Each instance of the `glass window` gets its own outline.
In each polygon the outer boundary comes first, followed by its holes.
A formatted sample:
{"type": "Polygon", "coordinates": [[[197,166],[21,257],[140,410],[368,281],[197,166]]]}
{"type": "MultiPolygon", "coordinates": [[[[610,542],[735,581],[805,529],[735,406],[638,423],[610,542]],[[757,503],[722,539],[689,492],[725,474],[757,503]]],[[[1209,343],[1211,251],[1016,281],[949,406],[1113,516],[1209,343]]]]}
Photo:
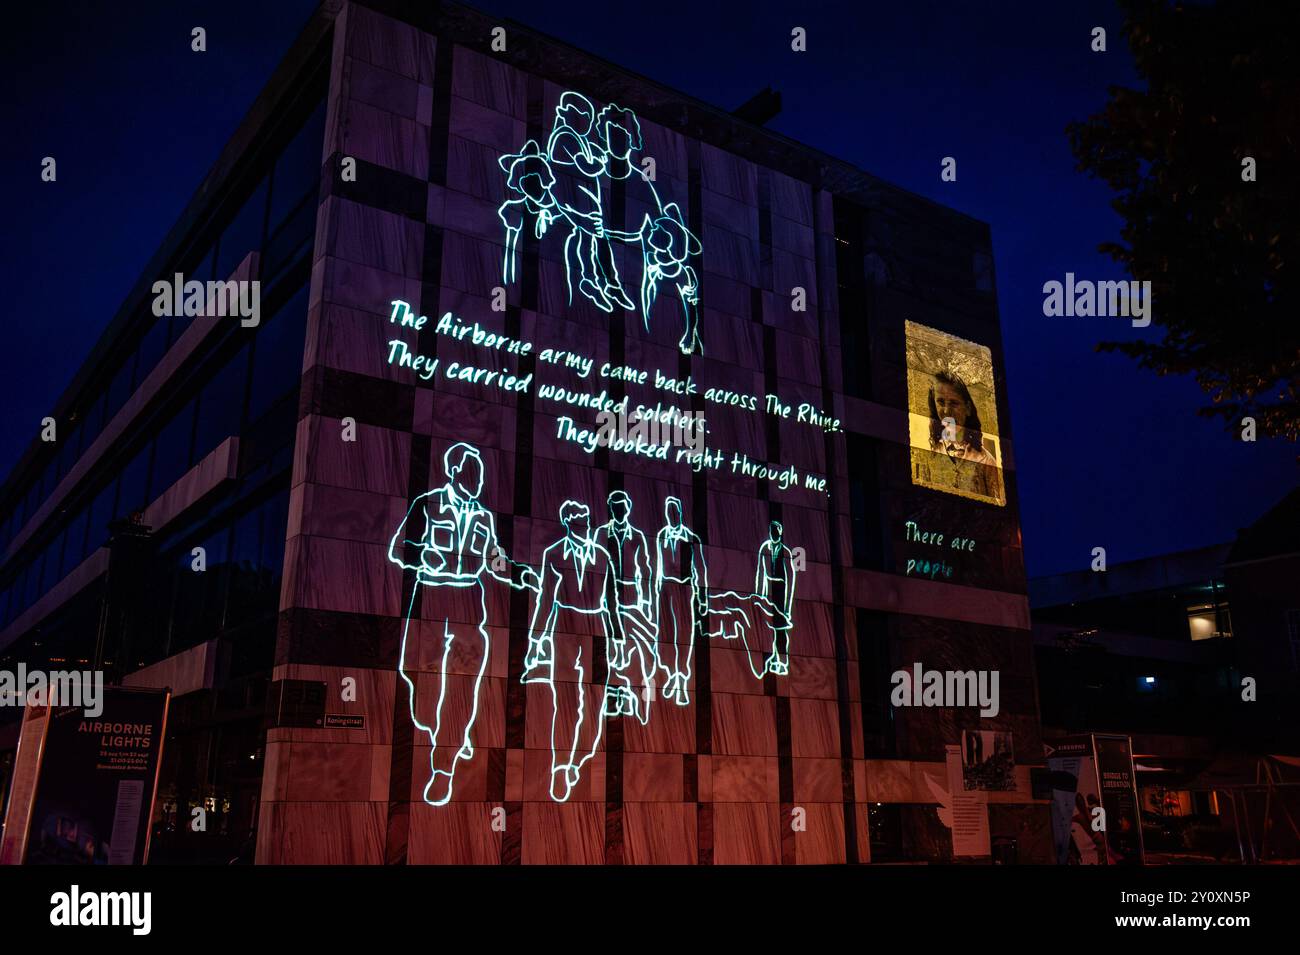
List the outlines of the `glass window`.
{"type": "Polygon", "coordinates": [[[28,569],[26,581],[26,590],[24,598],[24,608],[29,607],[37,600],[41,593],[40,589],[42,564],[45,555],[43,551],[35,557],[28,569]]]}
{"type": "Polygon", "coordinates": [[[27,608],[24,602],[25,576],[24,570],[20,570],[11,585],[10,592],[9,620],[11,624],[27,608]]]}
{"type": "Polygon", "coordinates": [[[282,573],[286,539],[289,503],[289,493],[286,489],[272,498],[262,507],[265,513],[260,560],[262,566],[270,571],[275,581],[275,591],[278,599],[279,581],[282,573]]]}
{"type": "Polygon", "coordinates": [[[51,494],[56,485],[57,477],[57,449],[55,454],[42,466],[34,487],[36,494],[33,509],[33,515],[51,494]]]}
{"type": "Polygon", "coordinates": [[[277,313],[269,322],[264,322],[255,332],[249,420],[254,422],[282,396],[298,387],[302,369],[305,335],[308,288],[305,284],[277,313]]]}
{"type": "Polygon", "coordinates": [[[244,402],[250,347],[245,346],[222,366],[202,389],[198,401],[194,458],[199,461],[227,437],[239,434],[244,402]]]}
{"type": "Polygon", "coordinates": [[[261,250],[262,233],[265,216],[267,193],[267,181],[264,177],[232,219],[222,235],[218,245],[216,268],[216,279],[226,280],[249,252],[261,250]]]}
{"type": "Polygon", "coordinates": [[[41,589],[42,594],[47,592],[63,578],[61,561],[65,534],[60,531],[45,549],[44,560],[44,571],[41,589]]]}
{"type": "Polygon", "coordinates": [[[63,441],[58,460],[57,476],[60,481],[72,468],[80,455],[82,435],[82,425],[78,423],[63,441]]]}
{"type": "Polygon", "coordinates": [[[27,566],[22,566],[18,571],[11,586],[11,620],[21,614],[26,607],[25,599],[25,585],[27,566]]]}
{"type": "Polygon", "coordinates": [[[118,369],[109,385],[106,394],[105,423],[106,425],[127,401],[134,389],[134,379],[135,353],[131,353],[118,369]]]}
{"type": "Polygon", "coordinates": [[[147,442],[123,469],[120,476],[119,494],[116,512],[126,517],[143,508],[149,503],[149,472],[151,447],[147,442]]]}
{"type": "Polygon", "coordinates": [[[878,570],[884,569],[885,555],[880,516],[880,499],[877,476],[876,444],[874,440],[859,435],[849,434],[846,445],[850,477],[849,498],[854,566],[878,570]]]}
{"type": "Polygon", "coordinates": [[[231,561],[231,589],[230,626],[237,626],[256,618],[263,609],[259,597],[267,582],[260,560],[263,517],[262,508],[255,508],[236,520],[234,527],[231,561]]]}
{"type": "Polygon", "coordinates": [[[42,501],[52,495],[57,486],[58,480],[58,458],[60,449],[55,448],[50,458],[43,468],[41,481],[42,491],[42,501]]]}
{"type": "Polygon", "coordinates": [[[1192,605],[1187,608],[1188,626],[1191,640],[1195,641],[1232,636],[1228,609],[1225,604],[1205,603],[1192,605]]]}
{"type": "Polygon", "coordinates": [[[116,489],[116,481],[112,481],[94,498],[89,511],[86,548],[85,552],[87,556],[105,544],[108,538],[108,524],[113,520],[116,489]]]}
{"type": "Polygon", "coordinates": [[[159,430],[155,443],[155,451],[153,468],[155,496],[161,495],[189,470],[191,462],[191,446],[196,403],[192,400],[185,405],[159,430]]]}
{"type": "Polygon", "coordinates": [[[182,547],[177,557],[178,585],[172,632],[179,635],[170,648],[173,653],[197,644],[215,635],[221,629],[229,574],[228,559],[229,528],[223,528],[200,543],[205,552],[205,571],[199,572],[193,570],[192,548],[182,547]]]}
{"type": "Polygon", "coordinates": [[[102,393],[95,396],[83,419],[83,451],[88,450],[93,442],[102,432],[104,421],[104,413],[106,402],[106,396],[102,393]]]}
{"type": "Polygon", "coordinates": [[[194,252],[187,256],[181,270],[187,281],[193,279],[205,282],[213,277],[213,270],[215,246],[207,246],[200,252],[194,252]]]}
{"type": "Polygon", "coordinates": [[[265,290],[284,268],[298,259],[313,243],[315,235],[317,204],[314,195],[303,198],[300,205],[290,216],[281,229],[267,241],[262,271],[265,290]]]}
{"type": "Polygon", "coordinates": [[[235,523],[231,559],[231,596],[226,626],[238,626],[275,613],[277,609],[283,565],[284,541],[287,522],[288,494],[285,490],[243,516],[235,523]]]}
{"type": "Polygon", "coordinates": [[[73,569],[84,559],[86,530],[88,521],[88,507],[82,507],[72,518],[68,525],[64,551],[64,561],[65,569],[69,571],[73,569]]]}
{"type": "Polygon", "coordinates": [[[138,350],[138,377],[141,383],[157,365],[169,346],[171,319],[165,316],[152,319],[152,324],[141,340],[138,350]]]}
{"type": "Polygon", "coordinates": [[[23,517],[21,522],[24,526],[35,513],[42,499],[41,495],[40,478],[38,477],[36,481],[29,489],[24,501],[23,517]]]}
{"type": "Polygon", "coordinates": [[[325,121],[325,105],[323,100],[295,136],[285,147],[276,162],[271,201],[268,234],[273,234],[289,214],[298,208],[306,196],[318,196],[321,171],[325,121]]]}

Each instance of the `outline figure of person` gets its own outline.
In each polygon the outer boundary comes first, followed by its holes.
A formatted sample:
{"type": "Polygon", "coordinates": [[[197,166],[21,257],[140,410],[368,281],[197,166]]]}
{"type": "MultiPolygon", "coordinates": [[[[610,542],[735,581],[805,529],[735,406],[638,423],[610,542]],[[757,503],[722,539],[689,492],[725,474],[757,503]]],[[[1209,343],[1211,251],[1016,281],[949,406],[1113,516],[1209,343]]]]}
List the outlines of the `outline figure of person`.
{"type": "Polygon", "coordinates": [[[531,568],[505,558],[498,545],[494,516],[477,502],[483,486],[484,466],[478,449],[460,441],[447,449],[442,460],[447,483],[416,498],[395,533],[389,548],[389,560],[418,575],[405,619],[398,669],[409,688],[411,721],[431,739],[430,776],[422,797],[433,806],[445,805],[451,798],[456,764],[473,757],[473,728],[478,713],[480,688],[487,665],[490,645],[483,580],[486,573],[517,589],[539,589],[538,576],[531,568]],[[473,672],[473,689],[467,702],[449,693],[449,666],[454,654],[457,670],[473,672]],[[417,595],[423,593],[434,612],[425,614],[434,632],[428,636],[412,632],[411,617],[417,595]],[[435,705],[417,693],[415,674],[430,669],[439,674],[435,705]],[[418,563],[408,563],[405,554],[410,547],[418,548],[418,563]]]}
{"type": "Polygon", "coordinates": [[[558,210],[573,227],[563,246],[567,287],[572,302],[572,277],[576,266],[579,290],[602,311],[612,312],[615,303],[628,310],[636,307],[622,287],[605,230],[601,177],[607,172],[607,155],[596,132],[596,110],[587,98],[573,91],[567,91],[561,95],[547,146],[547,155],[555,172],[573,172],[579,178],[572,184],[563,176],[558,178],[555,187],[558,210]]]}
{"type": "Polygon", "coordinates": [[[538,650],[548,658],[552,711],[551,742],[552,746],[551,797],[559,803],[567,800],[580,779],[582,766],[595,755],[601,742],[605,715],[618,715],[615,701],[632,692],[625,676],[609,663],[621,657],[622,631],[617,599],[617,584],[610,555],[592,539],[588,506],[569,499],[558,510],[565,536],[547,547],[542,556],[539,592],[530,627],[530,652],[538,650]],[[601,661],[605,672],[603,683],[597,685],[601,661]]]}
{"type": "Polygon", "coordinates": [[[648,724],[655,672],[658,667],[657,636],[651,592],[654,579],[650,548],[644,533],[629,522],[633,506],[630,496],[625,491],[615,490],[606,497],[610,520],[596,529],[593,539],[611,555],[617,587],[617,606],[626,640],[620,645],[621,657],[612,663],[620,670],[629,670],[635,656],[640,678],[641,693],[632,692],[620,700],[620,713],[636,716],[643,725],[648,724]]]}
{"type": "Polygon", "coordinates": [[[597,113],[591,101],[573,90],[561,93],[544,153],[532,139],[518,153],[504,155],[497,160],[507,175],[506,190],[518,197],[504,201],[497,211],[507,231],[502,276],[507,286],[515,280],[518,238],[531,215],[536,237],[540,239],[556,219],[563,218],[570,224],[563,255],[568,300],[572,304],[575,273],[579,289],[598,309],[612,314],[615,304],[630,312],[637,307],[623,286],[611,240],[637,245],[641,254],[640,308],[647,328],[660,281],[673,280],[681,301],[685,329],[678,346],[685,355],[703,351],[699,331],[699,277],[688,261],[701,253],[701,240],[691,232],[677,203],[663,203],[651,176],[632,163],[632,154],[645,146],[636,113],[610,102],[597,113]],[[608,228],[601,179],[629,180],[635,171],[649,188],[652,208],[635,232],[608,228]]]}
{"type": "Polygon", "coordinates": [[[682,504],[678,498],[669,496],[665,501],[665,526],[656,534],[656,564],[655,583],[660,664],[668,675],[663,694],[682,706],[689,705],[688,683],[690,679],[697,619],[707,616],[707,570],[699,537],[682,523],[682,504]]]}
{"type": "Polygon", "coordinates": [[[518,154],[511,154],[500,157],[498,163],[506,174],[506,188],[520,197],[513,199],[506,199],[498,209],[498,216],[507,229],[503,262],[503,284],[508,285],[515,280],[518,239],[529,216],[533,217],[535,237],[540,239],[554,220],[560,216],[552,190],[556,181],[547,157],[542,155],[536,141],[529,139],[518,154]]]}
{"type": "Polygon", "coordinates": [[[793,624],[793,603],[796,573],[790,549],[783,543],[783,525],[774,519],[769,525],[769,538],[760,545],[755,580],[755,593],[771,602],[777,613],[767,621],[773,635],[771,652],[765,663],[764,671],[779,675],[788,675],[790,634],[793,624]]]}
{"type": "Polygon", "coordinates": [[[643,244],[644,262],[641,291],[641,305],[646,328],[656,298],[659,283],[665,279],[675,280],[683,310],[684,332],[678,346],[684,355],[703,351],[699,335],[699,285],[697,273],[688,263],[690,257],[699,255],[702,248],[700,241],[686,226],[680,209],[675,202],[662,207],[660,215],[654,218],[646,214],[639,234],[643,244]]]}

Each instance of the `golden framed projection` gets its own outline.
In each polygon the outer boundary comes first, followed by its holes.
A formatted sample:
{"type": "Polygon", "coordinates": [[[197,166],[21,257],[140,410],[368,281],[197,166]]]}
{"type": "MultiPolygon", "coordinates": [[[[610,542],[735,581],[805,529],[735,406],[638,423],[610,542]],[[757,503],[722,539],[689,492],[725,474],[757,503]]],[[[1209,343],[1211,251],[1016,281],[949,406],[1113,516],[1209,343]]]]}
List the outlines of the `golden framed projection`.
{"type": "Polygon", "coordinates": [[[1004,507],[1005,495],[992,357],[988,348],[909,321],[905,322],[910,456],[913,484],[1004,507]]]}

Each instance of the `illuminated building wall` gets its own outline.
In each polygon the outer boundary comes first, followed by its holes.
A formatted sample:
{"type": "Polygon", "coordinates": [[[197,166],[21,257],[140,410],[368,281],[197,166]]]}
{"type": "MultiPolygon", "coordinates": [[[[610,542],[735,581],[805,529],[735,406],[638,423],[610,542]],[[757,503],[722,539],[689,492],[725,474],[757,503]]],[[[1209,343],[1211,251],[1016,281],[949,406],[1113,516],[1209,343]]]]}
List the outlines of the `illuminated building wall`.
{"type": "Polygon", "coordinates": [[[991,242],[988,227],[714,108],[508,23],[508,53],[491,51],[493,20],[456,5],[373,0],[322,5],[55,412],[76,440],[30,452],[0,492],[0,663],[95,659],[128,684],[174,689],[155,831],[156,858],[226,861],[256,832],[256,860],[267,863],[822,863],[953,858],[950,746],[1014,755],[1012,771],[984,795],[988,846],[1015,839],[1021,862],[1052,858],[1046,803],[1032,800],[1028,775],[1041,750],[991,242]],[[172,272],[263,281],[263,325],[150,321],[149,285],[172,272]],[[999,671],[1000,712],[891,705],[892,673],[924,669],[999,671]],[[625,402],[663,412],[640,436],[626,416],[612,443],[593,443],[602,417],[625,402]],[[203,835],[176,823],[196,804],[222,817],[203,835]],[[109,521],[142,509],[149,537],[110,531],[109,521]],[[193,547],[205,547],[208,571],[191,573],[193,547]],[[630,507],[630,532],[605,527],[630,507]],[[704,417],[703,446],[685,420],[704,417]]]}
{"type": "MultiPolygon", "coordinates": [[[[1000,339],[987,228],[760,129],[512,26],[508,54],[491,52],[491,20],[451,6],[438,15],[348,4],[337,18],[275,679],[323,683],[330,728],[283,725],[268,730],[258,855],[259,862],[701,862],[818,863],[869,860],[874,831],[880,857],[943,858],[952,851],[944,830],[945,747],[976,727],[1012,734],[1016,789],[989,795],[991,836],[1017,839],[1022,861],[1046,852],[1047,810],[1030,799],[1027,770],[1040,751],[1000,339]],[[585,564],[569,516],[593,531],[611,519],[606,497],[623,490],[652,551],[670,498],[680,500],[680,524],[697,536],[713,637],[696,636],[683,706],[677,701],[672,664],[660,670],[649,713],[597,716],[606,678],[600,624],[574,607],[599,600],[601,563],[585,564]],[[590,445],[599,413],[621,401],[704,415],[710,459],[658,459],[630,448],[590,445]],[[928,669],[999,669],[1001,713],[982,721],[973,710],[892,708],[890,674],[919,661],[928,669]],[[787,672],[769,665],[771,606],[756,570],[774,520],[796,562],[787,672]],[[473,447],[483,486],[463,514],[443,459],[461,441],[473,447]],[[525,582],[548,561],[588,567],[589,588],[560,597],[525,582]],[[940,370],[962,384],[935,389],[949,427],[930,447],[928,427],[910,427],[940,370]],[[565,779],[571,733],[552,724],[573,720],[579,697],[586,703],[577,752],[600,730],[595,754],[565,779]],[[585,667],[546,657],[542,680],[523,682],[533,638],[551,636],[550,657],[585,651],[585,667]],[[984,441],[964,442],[969,404],[982,418],[984,441]],[[924,359],[909,360],[908,328],[927,336],[924,359]],[[659,266],[655,303],[645,308],[642,275],[659,266]],[[684,330],[697,292],[699,348],[684,330]],[[654,158],[653,188],[632,168],[654,158]],[[737,618],[748,639],[723,635],[737,618]]],[[[653,607],[662,659],[670,642],[662,612],[653,607]]],[[[645,696],[635,659],[632,692],[645,696]]]]}

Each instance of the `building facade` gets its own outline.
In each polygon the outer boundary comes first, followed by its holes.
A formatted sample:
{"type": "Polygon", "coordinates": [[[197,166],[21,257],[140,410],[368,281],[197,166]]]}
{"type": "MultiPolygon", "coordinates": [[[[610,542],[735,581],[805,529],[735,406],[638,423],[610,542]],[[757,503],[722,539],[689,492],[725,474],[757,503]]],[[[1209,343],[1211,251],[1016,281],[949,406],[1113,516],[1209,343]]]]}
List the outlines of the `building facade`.
{"type": "Polygon", "coordinates": [[[1048,740],[1092,733],[1125,735],[1131,739],[1148,852],[1245,862],[1294,858],[1297,851],[1295,770],[1299,740],[1294,718],[1300,662],[1294,590],[1298,561],[1291,538],[1300,498],[1294,490],[1229,543],[1110,565],[1104,573],[1082,570],[1029,581],[1043,731],[1048,740]]]}
{"type": "Polygon", "coordinates": [[[525,29],[458,6],[373,1],[322,5],[54,414],[70,443],[36,443],[5,486],[2,653],[8,662],[99,665],[127,685],[172,687],[175,700],[155,821],[155,857],[290,863],[810,863],[1052,857],[1047,810],[1028,785],[1042,750],[989,229],[737,117],[525,29]],[[150,287],[171,274],[261,281],[262,322],[152,317],[150,287]],[[899,704],[897,672],[956,671],[999,674],[996,716],[942,699],[899,704]],[[221,821],[207,834],[184,825],[196,805],[221,821]]]}

